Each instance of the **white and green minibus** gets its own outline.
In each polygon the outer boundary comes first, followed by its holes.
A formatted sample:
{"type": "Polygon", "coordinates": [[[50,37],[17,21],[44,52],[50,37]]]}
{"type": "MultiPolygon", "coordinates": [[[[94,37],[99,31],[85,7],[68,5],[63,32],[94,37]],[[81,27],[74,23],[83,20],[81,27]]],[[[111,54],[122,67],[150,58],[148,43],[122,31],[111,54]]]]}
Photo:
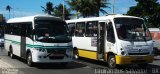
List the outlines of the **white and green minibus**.
{"type": "Polygon", "coordinates": [[[13,58],[16,56],[21,57],[27,60],[27,64],[32,67],[33,63],[61,63],[65,65],[70,62],[72,61],[72,40],[70,34],[69,36],[68,28],[65,22],[66,21],[64,21],[57,17],[46,15],[34,15],[36,16],[31,16],[15,18],[10,19],[7,21],[7,25],[5,29],[5,33],[4,37],[5,39],[4,46],[7,51],[8,51],[8,55],[12,58],[13,58]]]}

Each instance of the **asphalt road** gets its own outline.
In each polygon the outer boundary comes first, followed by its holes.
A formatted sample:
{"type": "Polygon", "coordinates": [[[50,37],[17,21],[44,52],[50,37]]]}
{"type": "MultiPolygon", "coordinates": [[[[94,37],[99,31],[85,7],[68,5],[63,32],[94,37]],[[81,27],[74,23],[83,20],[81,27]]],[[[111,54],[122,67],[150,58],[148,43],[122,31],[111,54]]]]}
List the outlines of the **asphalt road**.
{"type": "Polygon", "coordinates": [[[2,52],[0,48],[0,74],[114,74],[125,74],[123,73],[130,74],[160,74],[160,56],[156,56],[154,62],[150,64],[145,68],[140,68],[136,65],[133,65],[121,66],[115,69],[109,69],[106,64],[105,62],[95,61],[82,58],[78,60],[75,60],[67,65],[66,67],[60,64],[37,64],[33,67],[29,67],[25,62],[26,61],[22,59],[17,57],[16,59],[11,59],[8,55],[7,57],[7,53],[4,49],[2,52]]]}

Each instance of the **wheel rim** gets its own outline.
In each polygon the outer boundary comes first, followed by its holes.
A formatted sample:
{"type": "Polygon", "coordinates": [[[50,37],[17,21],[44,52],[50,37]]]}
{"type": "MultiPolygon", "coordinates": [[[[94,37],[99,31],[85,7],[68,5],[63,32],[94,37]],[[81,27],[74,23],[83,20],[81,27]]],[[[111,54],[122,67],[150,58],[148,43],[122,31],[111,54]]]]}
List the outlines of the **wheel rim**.
{"type": "Polygon", "coordinates": [[[29,66],[31,63],[31,57],[32,56],[28,55],[28,62],[27,60],[29,66]]]}
{"type": "Polygon", "coordinates": [[[110,67],[114,68],[116,65],[116,63],[115,58],[111,58],[109,62],[110,67]]]}
{"type": "Polygon", "coordinates": [[[74,58],[77,59],[79,58],[78,53],[78,51],[74,51],[74,58]]]}
{"type": "Polygon", "coordinates": [[[78,59],[78,54],[75,54],[74,58],[75,56],[75,59],[78,59]]]}
{"type": "Polygon", "coordinates": [[[13,57],[12,51],[10,54],[11,57],[13,57]]]}

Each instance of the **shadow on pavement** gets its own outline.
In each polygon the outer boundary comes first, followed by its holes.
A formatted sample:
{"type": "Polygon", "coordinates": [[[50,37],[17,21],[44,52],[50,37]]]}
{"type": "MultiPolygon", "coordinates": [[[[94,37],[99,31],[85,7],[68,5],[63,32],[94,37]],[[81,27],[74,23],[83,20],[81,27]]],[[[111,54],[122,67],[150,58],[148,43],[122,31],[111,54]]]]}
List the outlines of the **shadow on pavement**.
{"type": "MultiPolygon", "coordinates": [[[[144,68],[140,67],[136,64],[130,65],[118,65],[118,67],[114,69],[112,69],[108,68],[107,62],[99,61],[92,60],[90,59],[81,58],[78,60],[90,63],[97,65],[104,66],[102,67],[96,67],[96,66],[93,68],[97,69],[101,69],[103,71],[104,68],[106,71],[115,71],[119,72],[120,71],[124,71],[122,73],[118,73],[119,74],[160,74],[160,66],[159,65],[149,64],[144,68]]],[[[113,74],[117,74],[117,73],[113,73],[113,74]]],[[[159,58],[158,60],[160,60],[159,58]]]]}
{"type": "MultiPolygon", "coordinates": [[[[64,65],[60,63],[35,63],[33,67],[40,69],[67,69],[80,68],[88,66],[87,65],[80,63],[76,62],[72,61],[74,62],[71,62],[66,65],[64,65]]],[[[27,65],[26,62],[26,60],[16,56],[15,59],[17,59],[17,60],[22,62],[27,65]]]]}
{"type": "Polygon", "coordinates": [[[48,64],[44,63],[39,63],[35,64],[35,67],[41,69],[71,69],[80,68],[88,66],[87,65],[75,62],[71,62],[66,65],[64,65],[60,63],[46,63],[48,64]]]}

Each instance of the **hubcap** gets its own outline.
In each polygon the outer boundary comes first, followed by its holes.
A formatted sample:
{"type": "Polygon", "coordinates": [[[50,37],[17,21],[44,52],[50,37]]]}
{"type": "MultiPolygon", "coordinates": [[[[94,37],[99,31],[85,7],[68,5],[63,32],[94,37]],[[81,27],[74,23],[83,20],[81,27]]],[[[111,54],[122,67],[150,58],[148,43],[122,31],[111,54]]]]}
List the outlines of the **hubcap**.
{"type": "Polygon", "coordinates": [[[110,61],[110,63],[109,63],[111,67],[115,67],[116,63],[114,58],[111,58],[110,61]]]}
{"type": "Polygon", "coordinates": [[[76,53],[75,55],[75,59],[78,59],[78,55],[76,53]]]}
{"type": "Polygon", "coordinates": [[[10,53],[10,56],[13,57],[13,55],[14,54],[10,53]]]}
{"type": "Polygon", "coordinates": [[[28,64],[31,64],[31,56],[29,54],[28,59],[28,64]]]}

